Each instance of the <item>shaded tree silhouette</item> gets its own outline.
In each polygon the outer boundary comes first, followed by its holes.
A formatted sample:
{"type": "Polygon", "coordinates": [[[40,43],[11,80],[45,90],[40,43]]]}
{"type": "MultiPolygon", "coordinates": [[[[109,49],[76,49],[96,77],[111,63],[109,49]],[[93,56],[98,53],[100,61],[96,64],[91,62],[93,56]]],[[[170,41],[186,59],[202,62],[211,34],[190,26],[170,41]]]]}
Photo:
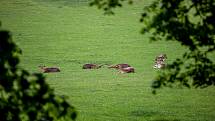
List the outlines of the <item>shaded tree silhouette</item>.
{"type": "MultiPolygon", "coordinates": [[[[163,38],[167,40],[176,41],[180,43],[184,46],[188,48],[188,51],[184,53],[182,57],[175,60],[174,62],[167,66],[167,68],[158,75],[152,85],[153,90],[154,94],[156,89],[163,87],[161,86],[172,87],[176,85],[181,85],[189,88],[192,86],[198,88],[202,88],[210,86],[215,84],[215,65],[213,60],[209,56],[210,54],[214,54],[215,46],[215,0],[154,0],[150,5],[145,7],[140,20],[143,23],[142,34],[150,32],[151,34],[150,39],[154,41],[159,40],[163,38]]],[[[117,7],[121,7],[124,1],[131,3],[133,2],[130,0],[95,0],[90,3],[91,6],[95,5],[100,9],[104,10],[106,14],[114,14],[113,9],[117,7]]]]}
{"type": "Polygon", "coordinates": [[[65,97],[57,96],[54,92],[45,81],[43,74],[37,73],[31,74],[27,71],[18,67],[19,62],[19,58],[21,51],[12,40],[10,32],[5,30],[0,29],[0,121],[22,121],[26,120],[31,121],[51,121],[60,119],[73,120],[75,119],[77,114],[73,106],[69,104],[65,97]]]}

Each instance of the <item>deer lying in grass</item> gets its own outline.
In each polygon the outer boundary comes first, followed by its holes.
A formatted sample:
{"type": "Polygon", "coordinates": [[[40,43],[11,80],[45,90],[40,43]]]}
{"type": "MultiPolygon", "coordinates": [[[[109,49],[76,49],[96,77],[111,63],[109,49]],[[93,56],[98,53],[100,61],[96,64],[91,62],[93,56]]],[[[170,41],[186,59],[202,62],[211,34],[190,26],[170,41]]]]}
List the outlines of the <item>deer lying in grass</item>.
{"type": "Polygon", "coordinates": [[[119,69],[123,68],[132,67],[128,64],[119,64],[115,65],[112,65],[107,68],[112,68],[119,69]]]}
{"type": "Polygon", "coordinates": [[[136,70],[132,67],[128,67],[124,68],[120,68],[119,71],[121,73],[134,73],[135,71],[136,70]]]}
{"type": "Polygon", "coordinates": [[[119,69],[117,70],[121,73],[134,73],[135,72],[133,67],[132,67],[128,64],[119,64],[115,65],[112,65],[107,68],[112,68],[119,69]]]}
{"type": "Polygon", "coordinates": [[[56,67],[51,67],[39,66],[39,67],[43,73],[47,73],[60,72],[60,69],[56,67]]]}
{"type": "Polygon", "coordinates": [[[83,69],[97,69],[102,67],[103,65],[90,64],[84,64],[82,68],[83,69]]]}

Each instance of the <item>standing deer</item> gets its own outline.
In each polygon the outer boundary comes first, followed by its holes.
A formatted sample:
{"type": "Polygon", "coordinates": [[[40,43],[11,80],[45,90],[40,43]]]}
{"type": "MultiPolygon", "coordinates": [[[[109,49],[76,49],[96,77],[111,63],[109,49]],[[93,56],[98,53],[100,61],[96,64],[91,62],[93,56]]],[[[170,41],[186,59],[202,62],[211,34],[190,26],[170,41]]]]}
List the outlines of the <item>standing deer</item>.
{"type": "Polygon", "coordinates": [[[166,67],[166,64],[163,62],[156,62],[154,66],[155,70],[156,68],[161,69],[162,69],[166,67]]]}
{"type": "Polygon", "coordinates": [[[51,67],[39,66],[39,67],[43,73],[49,73],[56,72],[60,72],[60,69],[56,67],[51,67]]]}
{"type": "Polygon", "coordinates": [[[165,61],[167,59],[167,55],[165,54],[161,54],[155,58],[158,60],[163,61],[165,61]]]}
{"type": "Polygon", "coordinates": [[[165,54],[161,54],[155,58],[155,63],[154,68],[162,69],[165,68],[166,64],[165,63],[166,58],[167,60],[167,55],[165,54]]]}

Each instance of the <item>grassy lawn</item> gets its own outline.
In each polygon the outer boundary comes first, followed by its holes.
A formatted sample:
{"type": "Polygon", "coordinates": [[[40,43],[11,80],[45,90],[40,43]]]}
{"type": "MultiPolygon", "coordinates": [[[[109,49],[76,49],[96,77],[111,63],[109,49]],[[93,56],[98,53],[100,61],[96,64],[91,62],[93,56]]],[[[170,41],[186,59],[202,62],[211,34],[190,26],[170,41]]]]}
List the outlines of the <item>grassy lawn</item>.
{"type": "Polygon", "coordinates": [[[57,94],[68,96],[71,104],[75,106],[78,112],[77,121],[214,121],[215,117],[215,89],[212,87],[205,89],[183,89],[179,88],[175,89],[160,89],[157,95],[152,95],[150,86],[156,74],[160,70],[155,70],[152,68],[155,56],[161,53],[167,53],[169,63],[182,54],[186,49],[177,43],[169,41],[164,41],[150,42],[147,34],[143,35],[140,34],[141,25],[138,20],[142,11],[143,6],[148,4],[150,0],[140,3],[140,1],[136,1],[133,6],[126,6],[116,10],[116,16],[104,16],[102,11],[92,7],[88,7],[84,1],[79,2],[71,0],[0,0],[0,19],[2,23],[2,27],[12,31],[13,39],[23,51],[20,66],[32,72],[39,72],[38,66],[42,65],[51,66],[56,66],[61,68],[61,73],[43,74],[47,77],[47,81],[57,94]],[[137,69],[135,74],[119,74],[116,70],[105,68],[94,70],[83,70],[82,65],[86,63],[111,64],[124,63],[128,63],[137,69]]]}

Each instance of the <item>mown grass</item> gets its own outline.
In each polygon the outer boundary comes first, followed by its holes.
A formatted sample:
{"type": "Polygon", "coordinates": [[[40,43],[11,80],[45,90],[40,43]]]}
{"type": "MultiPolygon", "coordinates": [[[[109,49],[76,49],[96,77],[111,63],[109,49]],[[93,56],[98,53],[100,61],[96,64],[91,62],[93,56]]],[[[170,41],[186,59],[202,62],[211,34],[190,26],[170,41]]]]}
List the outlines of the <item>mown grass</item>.
{"type": "Polygon", "coordinates": [[[0,0],[0,20],[2,21],[3,27],[12,31],[13,39],[23,51],[20,66],[32,72],[39,72],[38,65],[55,66],[61,67],[61,73],[44,74],[47,78],[47,82],[53,87],[56,93],[60,95],[67,95],[78,112],[77,121],[174,121],[213,121],[215,118],[215,98],[214,87],[203,89],[182,89],[178,88],[174,89],[160,89],[157,95],[152,95],[150,86],[158,70],[153,70],[154,57],[162,52],[168,54],[168,63],[181,56],[186,49],[177,43],[164,41],[150,42],[147,34],[142,36],[140,33],[141,25],[138,21],[143,7],[151,1],[144,3],[135,2],[133,6],[126,6],[116,10],[116,16],[104,16],[103,12],[93,7],[88,7],[85,2],[80,3],[64,0],[60,1],[56,0],[49,0],[45,1],[39,0],[15,0],[11,1],[5,0],[0,0]],[[129,63],[136,69],[136,73],[132,74],[120,74],[115,70],[104,68],[96,70],[82,70],[81,66],[85,63],[112,64],[121,63],[129,63]]]}

